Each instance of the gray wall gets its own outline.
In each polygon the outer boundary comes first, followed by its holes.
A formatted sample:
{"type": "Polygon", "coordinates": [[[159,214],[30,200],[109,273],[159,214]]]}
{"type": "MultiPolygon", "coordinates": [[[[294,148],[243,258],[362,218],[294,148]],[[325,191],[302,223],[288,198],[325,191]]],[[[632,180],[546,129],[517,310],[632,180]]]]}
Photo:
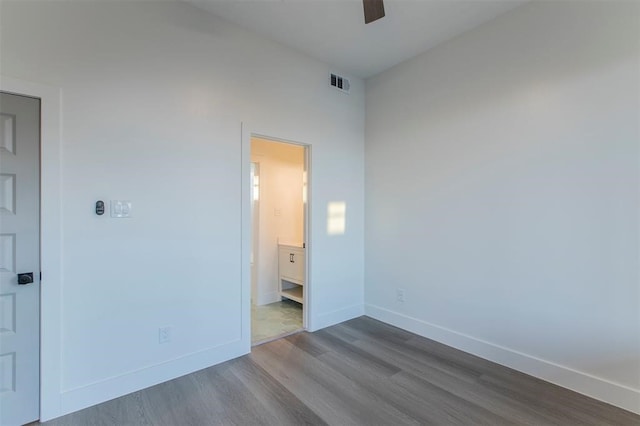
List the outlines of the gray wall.
{"type": "Polygon", "coordinates": [[[525,5],[366,82],[366,186],[365,293],[366,313],[584,392],[636,410],[640,409],[639,186],[640,6],[636,3],[594,2],[543,2],[525,5]],[[397,301],[396,289],[405,289],[405,303],[397,301]]]}
{"type": "Polygon", "coordinates": [[[353,77],[350,97],[328,86],[329,66],[258,37],[181,2],[44,2],[1,2],[0,7],[0,74],[61,89],[63,204],[61,253],[64,276],[57,293],[62,295],[59,349],[62,363],[44,371],[43,384],[58,379],[60,394],[44,394],[45,418],[97,403],[249,351],[250,331],[242,310],[250,305],[248,290],[241,298],[241,122],[248,123],[255,132],[312,145],[311,278],[312,295],[311,324],[317,328],[361,314],[363,301],[364,83],[353,77]],[[338,200],[348,202],[350,225],[346,234],[337,237],[326,235],[327,203],[338,200]],[[92,207],[96,200],[125,199],[133,202],[133,217],[126,220],[94,215],[92,207]],[[158,345],[158,328],[172,326],[172,342],[158,345]]]}

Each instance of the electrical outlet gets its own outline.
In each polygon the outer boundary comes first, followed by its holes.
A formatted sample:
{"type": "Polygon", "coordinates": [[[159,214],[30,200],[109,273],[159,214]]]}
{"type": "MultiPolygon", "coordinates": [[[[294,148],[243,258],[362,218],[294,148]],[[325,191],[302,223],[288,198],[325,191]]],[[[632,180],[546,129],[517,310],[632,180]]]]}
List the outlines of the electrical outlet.
{"type": "Polygon", "coordinates": [[[158,329],[158,340],[159,344],[167,343],[170,342],[171,338],[171,327],[163,327],[158,329]]]}
{"type": "Polygon", "coordinates": [[[396,296],[398,302],[400,303],[404,303],[405,301],[405,290],[403,289],[397,289],[396,296]]]}

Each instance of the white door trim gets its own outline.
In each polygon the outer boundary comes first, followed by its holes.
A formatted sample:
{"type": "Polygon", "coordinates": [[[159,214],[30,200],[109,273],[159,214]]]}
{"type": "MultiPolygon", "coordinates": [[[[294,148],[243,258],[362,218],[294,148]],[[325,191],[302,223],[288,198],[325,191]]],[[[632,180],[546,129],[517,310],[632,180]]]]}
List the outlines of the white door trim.
{"type": "Polygon", "coordinates": [[[244,348],[249,352],[251,348],[251,299],[250,256],[251,222],[250,199],[250,174],[251,152],[251,137],[258,137],[277,142],[282,142],[301,146],[305,148],[305,163],[307,174],[307,202],[305,206],[304,241],[306,245],[305,254],[306,269],[305,274],[304,309],[304,317],[303,322],[306,330],[314,330],[313,287],[311,280],[312,257],[311,214],[310,203],[312,199],[311,156],[312,145],[297,142],[293,139],[287,139],[271,136],[274,132],[265,132],[259,131],[243,121],[241,133],[241,230],[241,294],[242,316],[241,334],[244,348]]]}
{"type": "Polygon", "coordinates": [[[41,143],[40,196],[41,222],[40,233],[41,237],[40,256],[43,279],[40,286],[41,290],[40,325],[41,329],[40,342],[40,420],[45,421],[61,415],[61,380],[62,374],[61,351],[62,347],[61,342],[62,242],[62,208],[61,161],[62,157],[61,138],[61,92],[58,88],[0,75],[0,91],[40,98],[41,102],[41,143]]]}
{"type": "Polygon", "coordinates": [[[241,128],[241,177],[240,181],[241,215],[240,235],[241,241],[241,257],[240,261],[241,273],[241,339],[243,351],[247,353],[251,352],[251,269],[250,265],[251,243],[251,227],[250,184],[250,169],[251,157],[250,144],[251,134],[246,123],[242,123],[241,128]]]}

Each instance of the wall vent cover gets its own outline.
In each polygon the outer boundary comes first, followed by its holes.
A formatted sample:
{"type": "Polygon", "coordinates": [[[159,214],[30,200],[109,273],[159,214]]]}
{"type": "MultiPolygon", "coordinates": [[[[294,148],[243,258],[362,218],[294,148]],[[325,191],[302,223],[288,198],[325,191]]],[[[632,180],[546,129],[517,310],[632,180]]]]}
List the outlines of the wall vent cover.
{"type": "Polygon", "coordinates": [[[337,75],[332,73],[330,75],[330,85],[346,93],[349,93],[350,87],[350,83],[348,79],[337,75]]]}

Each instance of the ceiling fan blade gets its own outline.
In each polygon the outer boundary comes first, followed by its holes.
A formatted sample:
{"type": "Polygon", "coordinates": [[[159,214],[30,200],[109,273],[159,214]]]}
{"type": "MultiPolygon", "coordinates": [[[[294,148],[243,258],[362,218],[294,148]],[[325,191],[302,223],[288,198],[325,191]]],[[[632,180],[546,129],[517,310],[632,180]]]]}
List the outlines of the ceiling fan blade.
{"type": "Polygon", "coordinates": [[[381,18],[385,16],[383,0],[363,0],[365,24],[368,24],[381,18]]]}

